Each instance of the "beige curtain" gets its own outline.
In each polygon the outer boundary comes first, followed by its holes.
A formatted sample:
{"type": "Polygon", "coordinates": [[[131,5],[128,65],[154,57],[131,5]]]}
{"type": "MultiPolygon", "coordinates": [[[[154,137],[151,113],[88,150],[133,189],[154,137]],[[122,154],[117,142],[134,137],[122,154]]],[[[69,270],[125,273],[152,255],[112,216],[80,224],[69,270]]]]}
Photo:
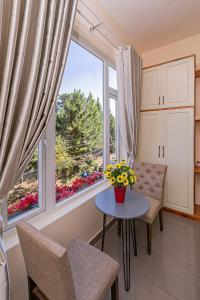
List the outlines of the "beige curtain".
{"type": "MultiPolygon", "coordinates": [[[[6,198],[9,191],[14,185],[25,168],[33,153],[34,149],[39,141],[45,129],[56,99],[66,60],[76,10],[77,0],[0,0],[0,204],[6,198]]],[[[0,299],[7,299],[4,293],[5,289],[0,289],[0,299]]],[[[5,269],[2,263],[0,270],[5,274],[5,269]]]]}
{"type": "Polygon", "coordinates": [[[30,158],[45,128],[54,105],[66,60],[76,7],[76,0],[1,0],[0,29],[0,110],[0,199],[5,198],[13,185],[19,177],[30,158]]]}
{"type": "Polygon", "coordinates": [[[139,123],[139,119],[141,96],[141,84],[142,64],[142,60],[139,55],[136,51],[132,46],[121,46],[116,52],[116,65],[117,69],[118,89],[119,116],[119,124],[120,142],[121,158],[126,159],[131,164],[133,160],[137,157],[138,151],[138,143],[139,123]]]}

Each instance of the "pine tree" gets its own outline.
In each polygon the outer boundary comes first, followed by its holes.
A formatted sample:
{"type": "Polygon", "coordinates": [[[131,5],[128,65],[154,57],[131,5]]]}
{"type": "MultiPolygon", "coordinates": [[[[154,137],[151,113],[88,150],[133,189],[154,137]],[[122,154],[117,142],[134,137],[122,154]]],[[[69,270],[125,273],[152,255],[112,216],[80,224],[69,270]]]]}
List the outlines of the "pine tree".
{"type": "Polygon", "coordinates": [[[56,124],[56,128],[57,134],[61,135],[66,142],[68,153],[72,156],[76,156],[101,150],[103,146],[103,113],[102,108],[98,99],[96,101],[93,97],[91,92],[87,98],[80,90],[74,90],[74,92],[69,94],[64,94],[60,95],[57,104],[56,124]]]}
{"type": "Polygon", "coordinates": [[[111,111],[110,109],[110,123],[109,121],[110,125],[109,123],[110,131],[110,137],[109,135],[110,141],[110,153],[113,153],[111,154],[115,153],[116,149],[115,150],[116,146],[116,121],[114,116],[111,111]]]}

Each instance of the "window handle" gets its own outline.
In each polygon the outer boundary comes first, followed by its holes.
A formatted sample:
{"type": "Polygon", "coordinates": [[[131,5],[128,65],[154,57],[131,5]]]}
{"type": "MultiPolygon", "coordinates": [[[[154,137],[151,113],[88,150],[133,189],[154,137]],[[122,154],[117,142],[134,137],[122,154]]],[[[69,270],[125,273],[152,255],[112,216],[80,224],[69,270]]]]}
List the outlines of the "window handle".
{"type": "Polygon", "coordinates": [[[160,157],[160,146],[159,144],[158,151],[158,157],[160,157]]]}
{"type": "Polygon", "coordinates": [[[165,149],[163,145],[163,159],[165,156],[165,149]]]}
{"type": "Polygon", "coordinates": [[[164,101],[165,97],[163,95],[163,103],[164,105],[164,101]]]}
{"type": "Polygon", "coordinates": [[[160,104],[160,96],[158,97],[159,101],[159,106],[160,104]]]}

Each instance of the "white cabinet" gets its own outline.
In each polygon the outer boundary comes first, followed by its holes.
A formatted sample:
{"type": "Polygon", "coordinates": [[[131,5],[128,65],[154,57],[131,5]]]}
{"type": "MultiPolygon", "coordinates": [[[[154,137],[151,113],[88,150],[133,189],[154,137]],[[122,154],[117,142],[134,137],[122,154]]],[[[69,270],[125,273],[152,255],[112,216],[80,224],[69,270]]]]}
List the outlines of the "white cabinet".
{"type": "Polygon", "coordinates": [[[194,105],[194,57],[189,57],[187,58],[178,60],[164,64],[155,67],[149,68],[143,70],[142,83],[142,95],[141,108],[142,110],[155,109],[176,107],[189,106],[194,105]]]}
{"type": "Polygon", "coordinates": [[[191,214],[193,214],[194,208],[194,135],[194,112],[191,108],[189,109],[167,110],[162,112],[163,129],[162,136],[162,143],[164,146],[164,155],[163,162],[168,166],[166,182],[165,196],[164,205],[170,208],[191,214]]]}
{"type": "Polygon", "coordinates": [[[190,56],[190,58],[179,60],[163,65],[162,78],[162,91],[164,98],[164,107],[170,107],[185,106],[194,105],[194,58],[190,56]]]}
{"type": "Polygon", "coordinates": [[[156,67],[152,68],[149,68],[143,71],[142,82],[142,109],[151,109],[159,105],[161,98],[160,100],[161,88],[161,76],[160,71],[161,71],[160,67],[156,67]]]}
{"type": "Polygon", "coordinates": [[[141,157],[143,161],[149,162],[152,163],[157,163],[158,159],[160,155],[161,147],[160,149],[161,130],[160,132],[161,124],[161,116],[160,112],[154,111],[152,112],[147,112],[141,113],[140,118],[140,130],[139,135],[140,133],[139,139],[140,143],[139,144],[139,157],[141,157]]]}
{"type": "Polygon", "coordinates": [[[186,213],[193,214],[194,205],[193,184],[194,176],[193,172],[194,148],[194,112],[193,108],[188,108],[186,109],[175,109],[141,113],[140,134],[139,157],[140,160],[154,163],[162,163],[168,166],[165,190],[165,195],[164,206],[181,211],[186,213]]]}

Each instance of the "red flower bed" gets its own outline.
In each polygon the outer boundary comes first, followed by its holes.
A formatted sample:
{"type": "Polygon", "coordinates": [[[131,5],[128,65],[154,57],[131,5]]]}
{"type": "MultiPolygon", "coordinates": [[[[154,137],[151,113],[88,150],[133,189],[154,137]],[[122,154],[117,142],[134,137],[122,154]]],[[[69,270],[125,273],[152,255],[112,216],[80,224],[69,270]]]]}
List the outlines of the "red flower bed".
{"type": "MultiPolygon", "coordinates": [[[[77,192],[82,190],[89,186],[93,185],[95,182],[104,177],[102,172],[93,172],[92,174],[86,177],[80,178],[75,179],[70,185],[65,185],[57,186],[56,184],[56,202],[58,202],[69,197],[77,192]]],[[[11,217],[31,208],[38,205],[38,193],[34,193],[36,194],[28,194],[24,196],[24,197],[17,201],[8,205],[8,216],[11,217]]]]}

